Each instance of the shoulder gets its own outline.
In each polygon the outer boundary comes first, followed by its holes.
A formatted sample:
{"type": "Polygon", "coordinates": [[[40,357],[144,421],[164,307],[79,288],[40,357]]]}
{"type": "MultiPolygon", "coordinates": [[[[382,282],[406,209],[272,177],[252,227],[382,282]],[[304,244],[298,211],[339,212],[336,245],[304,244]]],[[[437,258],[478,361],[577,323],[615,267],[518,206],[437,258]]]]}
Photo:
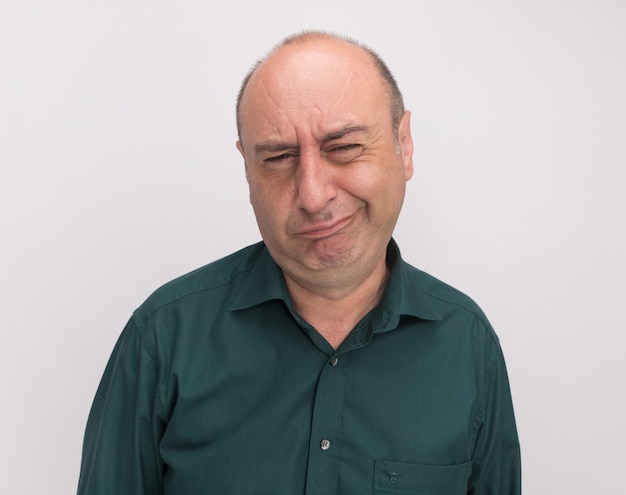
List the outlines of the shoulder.
{"type": "Polygon", "coordinates": [[[413,279],[420,289],[432,299],[444,305],[453,305],[476,314],[484,318],[484,314],[478,305],[469,295],[428,273],[407,264],[407,269],[413,279]]]}
{"type": "Polygon", "coordinates": [[[134,313],[133,316],[139,325],[146,322],[152,315],[165,307],[177,304],[181,304],[191,299],[211,297],[211,294],[222,294],[242,276],[250,272],[264,247],[263,243],[257,243],[199,268],[172,280],[155,290],[134,313]]]}
{"type": "Polygon", "coordinates": [[[469,295],[437,278],[405,262],[405,269],[411,285],[419,292],[425,303],[432,311],[440,316],[444,321],[452,319],[463,318],[469,321],[473,320],[476,324],[485,329],[492,338],[497,341],[497,337],[486,315],[479,305],[469,295]]]}

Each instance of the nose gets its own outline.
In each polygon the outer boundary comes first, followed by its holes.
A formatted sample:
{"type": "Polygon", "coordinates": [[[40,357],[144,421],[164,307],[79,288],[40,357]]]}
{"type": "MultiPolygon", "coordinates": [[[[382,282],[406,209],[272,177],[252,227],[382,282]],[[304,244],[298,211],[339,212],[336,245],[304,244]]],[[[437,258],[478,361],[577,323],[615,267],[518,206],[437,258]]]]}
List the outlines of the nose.
{"type": "Polygon", "coordinates": [[[331,200],[335,198],[337,191],[334,181],[335,170],[332,165],[324,161],[318,150],[312,150],[308,151],[301,150],[296,179],[297,206],[310,213],[317,213],[323,211],[331,200]]]}

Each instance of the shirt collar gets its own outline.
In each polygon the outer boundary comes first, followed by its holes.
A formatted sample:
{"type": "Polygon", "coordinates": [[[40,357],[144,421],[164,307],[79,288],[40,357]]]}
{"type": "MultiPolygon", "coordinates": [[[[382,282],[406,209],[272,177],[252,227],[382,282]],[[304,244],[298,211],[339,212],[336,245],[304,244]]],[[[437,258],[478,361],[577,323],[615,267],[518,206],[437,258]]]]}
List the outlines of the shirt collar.
{"type": "Polygon", "coordinates": [[[429,297],[423,290],[419,283],[419,279],[416,275],[417,270],[402,259],[399,248],[395,240],[391,239],[387,249],[387,262],[391,269],[390,279],[378,308],[393,315],[410,316],[426,320],[440,320],[441,316],[426,303],[429,297]]]}
{"type": "Polygon", "coordinates": [[[257,258],[253,265],[249,274],[242,286],[240,291],[231,304],[231,310],[236,310],[247,309],[262,304],[271,300],[279,300],[290,301],[290,299],[281,269],[274,261],[265,245],[261,242],[261,248],[257,258]]]}
{"type": "MultiPolygon", "coordinates": [[[[391,269],[391,273],[388,284],[380,304],[374,311],[373,315],[382,325],[378,330],[383,331],[391,330],[390,326],[396,326],[400,316],[414,317],[426,320],[440,320],[441,316],[430,307],[426,301],[428,297],[420,287],[415,276],[410,276],[410,271],[415,269],[402,260],[399,249],[393,238],[388,245],[387,254],[387,262],[391,269]]],[[[250,308],[272,300],[283,300],[289,307],[293,306],[281,270],[274,261],[265,246],[259,252],[258,257],[240,291],[231,304],[231,310],[238,310],[250,308]]]]}

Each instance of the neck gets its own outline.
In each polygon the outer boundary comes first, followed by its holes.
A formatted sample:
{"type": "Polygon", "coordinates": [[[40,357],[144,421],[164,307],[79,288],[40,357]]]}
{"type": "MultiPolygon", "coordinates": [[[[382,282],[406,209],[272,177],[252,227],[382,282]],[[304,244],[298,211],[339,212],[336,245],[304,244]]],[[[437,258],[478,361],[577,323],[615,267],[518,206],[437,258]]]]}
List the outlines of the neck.
{"type": "Polygon", "coordinates": [[[320,287],[304,284],[293,279],[288,274],[284,274],[287,287],[295,306],[296,311],[324,337],[334,349],[337,349],[360,320],[380,302],[389,278],[389,271],[384,256],[376,266],[373,272],[363,280],[350,284],[332,287],[320,287]]]}

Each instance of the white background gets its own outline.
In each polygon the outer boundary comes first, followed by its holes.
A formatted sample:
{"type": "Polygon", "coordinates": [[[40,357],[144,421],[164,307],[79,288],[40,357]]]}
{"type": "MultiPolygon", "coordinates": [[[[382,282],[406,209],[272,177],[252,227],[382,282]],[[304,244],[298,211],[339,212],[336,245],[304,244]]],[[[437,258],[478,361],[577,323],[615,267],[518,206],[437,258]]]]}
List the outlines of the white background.
{"type": "Polygon", "coordinates": [[[306,28],[328,29],[352,36],[375,48],[393,69],[413,115],[416,171],[396,234],[405,259],[470,294],[485,310],[500,336],[508,364],[522,446],[525,494],[623,494],[626,432],[626,367],[624,358],[626,246],[626,1],[573,1],[278,1],[31,1],[4,1],[0,7],[0,476],[1,492],[9,494],[65,494],[75,492],[84,427],[90,404],[111,349],[132,310],[161,283],[259,239],[248,199],[242,164],[235,147],[234,102],[239,83],[251,64],[285,35],[306,28]]]}

